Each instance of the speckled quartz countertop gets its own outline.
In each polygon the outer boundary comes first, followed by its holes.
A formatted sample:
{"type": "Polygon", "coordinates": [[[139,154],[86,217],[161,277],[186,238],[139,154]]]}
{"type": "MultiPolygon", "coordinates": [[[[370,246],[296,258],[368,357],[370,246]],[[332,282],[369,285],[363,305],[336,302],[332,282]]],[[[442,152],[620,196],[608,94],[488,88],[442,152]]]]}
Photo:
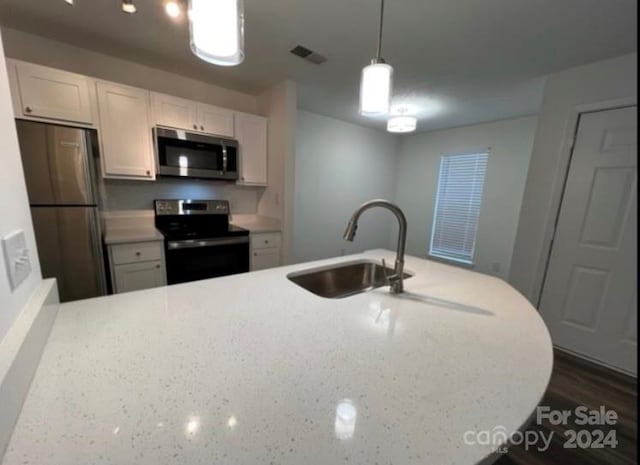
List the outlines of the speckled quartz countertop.
{"type": "Polygon", "coordinates": [[[234,225],[248,230],[252,233],[281,232],[281,224],[279,220],[274,218],[259,215],[239,214],[233,214],[230,222],[234,225]]]}
{"type": "Polygon", "coordinates": [[[405,281],[406,294],[392,296],[383,288],[342,299],[327,299],[315,296],[285,278],[291,271],[365,258],[393,260],[392,252],[377,250],[358,255],[64,304],[60,310],[2,465],[35,464],[58,465],[115,464],[121,465],[262,464],[301,465],[368,464],[475,464],[488,454],[490,446],[465,445],[463,433],[503,426],[508,433],[524,426],[546,389],[552,366],[552,349],[548,332],[536,310],[516,291],[499,279],[430,261],[407,257],[406,269],[415,275],[405,281]]]}
{"type": "Polygon", "coordinates": [[[105,244],[109,245],[125,243],[143,242],[152,241],[164,241],[164,236],[154,227],[136,227],[132,228],[107,228],[104,233],[104,240],[105,244]]]}

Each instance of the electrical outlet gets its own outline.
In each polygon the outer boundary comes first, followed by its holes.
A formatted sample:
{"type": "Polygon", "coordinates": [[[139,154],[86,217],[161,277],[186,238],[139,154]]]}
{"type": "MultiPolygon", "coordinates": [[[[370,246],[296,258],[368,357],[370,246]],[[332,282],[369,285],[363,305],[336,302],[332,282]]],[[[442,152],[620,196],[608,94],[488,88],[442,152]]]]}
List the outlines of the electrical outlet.
{"type": "Polygon", "coordinates": [[[28,249],[26,246],[24,231],[18,230],[6,236],[2,239],[5,261],[9,277],[10,285],[12,290],[18,287],[27,277],[31,271],[31,263],[28,249]]]}

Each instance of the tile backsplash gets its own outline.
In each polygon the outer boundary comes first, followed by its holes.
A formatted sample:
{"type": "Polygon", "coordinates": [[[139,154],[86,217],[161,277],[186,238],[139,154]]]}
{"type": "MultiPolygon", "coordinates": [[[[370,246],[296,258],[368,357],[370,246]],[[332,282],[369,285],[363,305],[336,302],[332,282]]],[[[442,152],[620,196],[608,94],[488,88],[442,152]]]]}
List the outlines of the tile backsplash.
{"type": "Polygon", "coordinates": [[[153,209],[153,200],[161,198],[192,199],[224,199],[229,201],[232,213],[245,214],[256,214],[258,201],[265,188],[253,187],[244,187],[224,182],[193,179],[167,178],[160,178],[155,181],[133,181],[104,179],[99,185],[102,211],[145,210],[153,209]]]}

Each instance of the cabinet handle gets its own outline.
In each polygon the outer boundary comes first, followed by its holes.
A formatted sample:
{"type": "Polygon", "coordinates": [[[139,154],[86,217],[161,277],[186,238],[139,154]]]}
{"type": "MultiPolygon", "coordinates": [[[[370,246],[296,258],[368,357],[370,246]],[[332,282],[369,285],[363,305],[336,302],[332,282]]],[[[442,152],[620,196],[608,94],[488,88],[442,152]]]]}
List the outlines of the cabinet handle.
{"type": "Polygon", "coordinates": [[[265,240],[264,243],[267,244],[270,242],[267,240],[265,240]]]}
{"type": "Polygon", "coordinates": [[[160,265],[158,265],[160,264],[156,265],[156,269],[160,269],[160,265]]]}
{"type": "Polygon", "coordinates": [[[196,124],[194,124],[193,127],[193,129],[197,130],[198,128],[196,124]]]}
{"type": "Polygon", "coordinates": [[[151,176],[151,174],[150,170],[147,170],[146,173],[147,176],[151,176]]]}
{"type": "Polygon", "coordinates": [[[200,128],[203,132],[204,130],[204,126],[201,125],[200,128]]]}
{"type": "Polygon", "coordinates": [[[139,256],[137,257],[141,256],[141,252],[137,251],[139,252],[136,252],[136,256],[139,256]]]}
{"type": "Polygon", "coordinates": [[[27,106],[25,109],[26,114],[27,113],[31,113],[33,111],[31,107],[27,106]]]}

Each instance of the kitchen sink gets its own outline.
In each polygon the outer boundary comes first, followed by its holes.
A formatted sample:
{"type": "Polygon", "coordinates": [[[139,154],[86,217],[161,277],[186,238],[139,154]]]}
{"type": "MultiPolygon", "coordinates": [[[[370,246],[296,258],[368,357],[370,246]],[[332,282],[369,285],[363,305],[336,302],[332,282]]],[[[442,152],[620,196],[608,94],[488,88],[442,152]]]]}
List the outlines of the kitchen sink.
{"type": "MultiPolygon", "coordinates": [[[[361,260],[357,261],[342,263],[328,267],[322,267],[290,273],[287,277],[290,281],[315,294],[327,298],[343,298],[386,285],[384,268],[381,263],[369,260],[361,260]]],[[[386,275],[391,276],[394,272],[393,268],[386,267],[386,275]]],[[[411,274],[404,272],[403,279],[411,278],[411,274]]]]}

